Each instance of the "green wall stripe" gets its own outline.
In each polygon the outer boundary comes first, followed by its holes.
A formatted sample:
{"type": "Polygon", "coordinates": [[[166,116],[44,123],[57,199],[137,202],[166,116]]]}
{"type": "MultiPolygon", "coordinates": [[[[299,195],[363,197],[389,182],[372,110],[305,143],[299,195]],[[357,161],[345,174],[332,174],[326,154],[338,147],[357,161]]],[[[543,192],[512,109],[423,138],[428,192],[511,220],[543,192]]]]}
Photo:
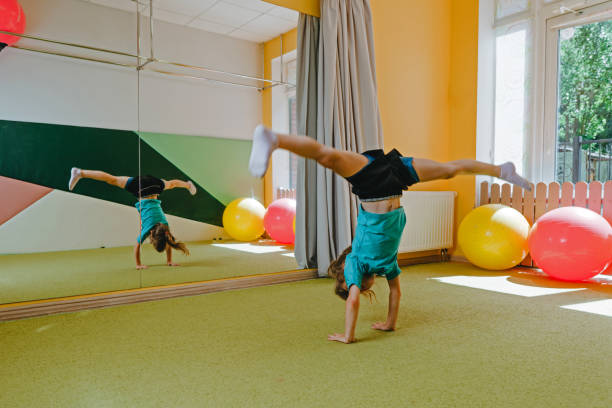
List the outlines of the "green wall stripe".
{"type": "MultiPolygon", "coordinates": [[[[130,131],[0,120],[0,175],[68,192],[68,182],[71,168],[76,167],[106,171],[112,174],[130,176],[138,175],[138,160],[139,138],[137,133],[130,131]]],[[[198,185],[198,194],[192,196],[184,189],[166,191],[161,197],[164,211],[168,214],[220,226],[224,205],[210,194],[202,185],[198,185]]],[[[146,143],[140,143],[142,174],[151,174],[164,179],[179,179],[186,180],[190,178],[146,143]]],[[[130,193],[107,184],[90,180],[81,180],[75,189],[75,193],[106,200],[125,205],[133,206],[136,200],[130,193]]]]}
{"type": "Polygon", "coordinates": [[[252,196],[261,190],[261,181],[254,178],[248,173],[248,163],[252,141],[209,137],[139,132],[141,138],[145,141],[154,149],[200,184],[222,203],[226,204],[239,197],[252,196]]]}

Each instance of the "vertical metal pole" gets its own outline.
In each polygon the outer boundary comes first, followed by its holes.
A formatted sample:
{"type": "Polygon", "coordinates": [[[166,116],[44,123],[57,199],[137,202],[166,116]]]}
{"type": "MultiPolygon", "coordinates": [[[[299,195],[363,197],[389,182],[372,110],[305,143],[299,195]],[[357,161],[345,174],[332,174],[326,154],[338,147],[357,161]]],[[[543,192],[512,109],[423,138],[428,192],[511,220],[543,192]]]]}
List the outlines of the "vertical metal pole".
{"type": "Polygon", "coordinates": [[[562,172],[563,176],[562,178],[562,182],[565,182],[566,172],[566,168],[567,150],[567,143],[565,143],[565,147],[564,148],[561,152],[563,160],[563,167],[562,172]]]}
{"type": "Polygon", "coordinates": [[[591,180],[591,154],[590,145],[587,150],[587,154],[586,173],[585,180],[588,184],[591,180]]]}
{"type": "Polygon", "coordinates": [[[572,172],[572,179],[573,183],[577,183],[580,178],[580,159],[581,137],[577,135],[574,135],[573,140],[573,149],[572,172]]]}
{"type": "Polygon", "coordinates": [[[150,60],[154,60],[154,54],[153,33],[153,0],[149,0],[150,14],[149,18],[150,38],[150,60]]]}
{"type": "Polygon", "coordinates": [[[136,3],[136,12],[137,22],[136,26],[137,52],[137,66],[138,66],[137,70],[140,70],[141,61],[140,60],[140,17],[139,4],[136,0],[135,5],[136,3]]]}
{"type": "Polygon", "coordinates": [[[280,82],[284,82],[283,79],[284,68],[283,61],[283,36],[281,33],[280,38],[280,82]]]}
{"type": "MultiPolygon", "coordinates": [[[[136,1],[137,33],[136,32],[137,48],[137,69],[136,67],[137,75],[137,130],[140,131],[140,72],[141,68],[140,55],[140,4],[136,1]]],[[[140,135],[137,135],[138,139],[138,150],[137,154],[138,164],[138,176],[139,185],[138,187],[139,191],[138,202],[139,210],[141,210],[142,200],[140,192],[142,191],[141,178],[141,156],[140,135]]],[[[139,215],[139,231],[142,232],[142,219],[139,215]]],[[[142,270],[140,276],[140,287],[142,287],[142,270]]],[[[141,252],[139,248],[139,252],[141,256],[141,252]]]]}
{"type": "Polygon", "coordinates": [[[610,177],[611,171],[610,167],[612,167],[612,143],[611,141],[610,146],[608,146],[608,180],[612,180],[612,177],[610,177]]]}
{"type": "Polygon", "coordinates": [[[597,179],[601,180],[601,168],[602,156],[602,151],[603,145],[600,145],[598,146],[599,150],[599,157],[596,164],[597,170],[597,179]]]}
{"type": "Polygon", "coordinates": [[[610,177],[611,170],[610,167],[612,167],[612,143],[611,141],[610,146],[608,146],[608,180],[612,180],[612,177],[610,177]]]}

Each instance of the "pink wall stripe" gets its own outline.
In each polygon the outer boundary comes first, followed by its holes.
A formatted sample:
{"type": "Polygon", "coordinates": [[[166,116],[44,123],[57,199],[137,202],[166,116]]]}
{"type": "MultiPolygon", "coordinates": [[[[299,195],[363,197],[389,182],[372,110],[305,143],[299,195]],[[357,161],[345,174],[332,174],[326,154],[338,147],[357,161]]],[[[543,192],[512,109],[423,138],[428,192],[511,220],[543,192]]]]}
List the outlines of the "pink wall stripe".
{"type": "Polygon", "coordinates": [[[52,189],[34,184],[29,183],[18,180],[0,176],[0,225],[4,223],[52,191],[52,189]]]}

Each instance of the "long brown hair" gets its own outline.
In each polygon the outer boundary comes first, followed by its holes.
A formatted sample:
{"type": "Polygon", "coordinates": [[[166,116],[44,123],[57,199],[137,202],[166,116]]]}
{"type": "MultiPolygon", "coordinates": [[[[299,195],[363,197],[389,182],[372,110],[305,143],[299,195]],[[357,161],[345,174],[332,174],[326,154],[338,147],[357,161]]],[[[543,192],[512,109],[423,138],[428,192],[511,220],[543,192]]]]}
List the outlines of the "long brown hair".
{"type": "Polygon", "coordinates": [[[157,223],[151,230],[150,236],[150,240],[155,249],[159,252],[163,252],[169,244],[170,248],[171,247],[181,251],[185,254],[189,256],[190,252],[184,243],[176,241],[175,237],[170,233],[168,225],[161,223],[157,223]]]}
{"type": "MultiPolygon", "coordinates": [[[[328,276],[335,278],[334,293],[344,300],[347,300],[349,293],[349,288],[345,289],[342,285],[345,281],[344,271],[345,265],[345,261],[347,256],[352,250],[352,246],[347,247],[338,258],[331,262],[328,268],[328,276]]],[[[370,289],[366,290],[362,290],[361,293],[368,296],[372,303],[372,298],[376,299],[375,293],[370,289]]]]}

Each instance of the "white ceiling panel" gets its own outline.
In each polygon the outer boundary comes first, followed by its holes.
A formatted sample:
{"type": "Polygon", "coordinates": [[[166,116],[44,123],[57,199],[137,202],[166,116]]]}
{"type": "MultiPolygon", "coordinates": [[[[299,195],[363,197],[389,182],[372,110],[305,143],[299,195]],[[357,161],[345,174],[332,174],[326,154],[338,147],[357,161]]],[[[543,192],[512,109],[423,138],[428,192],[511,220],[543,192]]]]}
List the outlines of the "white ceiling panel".
{"type": "MultiPolygon", "coordinates": [[[[154,8],[160,8],[172,12],[187,15],[192,17],[192,19],[214,5],[218,1],[214,0],[153,0],[154,8]]],[[[140,0],[146,4],[148,3],[148,0],[140,0]]]]}
{"type": "Polygon", "coordinates": [[[225,2],[229,3],[248,9],[256,11],[261,13],[265,13],[271,10],[276,7],[278,7],[266,2],[259,0],[222,0],[225,2]]]}
{"type": "Polygon", "coordinates": [[[217,23],[198,18],[190,22],[188,26],[210,32],[222,34],[227,34],[235,30],[236,28],[232,26],[217,23]]]}
{"type": "Polygon", "coordinates": [[[283,19],[264,14],[252,20],[239,28],[242,30],[267,36],[273,37],[278,34],[279,30],[283,33],[290,30],[294,27],[293,23],[283,19]]]}
{"type": "Polygon", "coordinates": [[[222,2],[218,2],[201,15],[200,16],[201,18],[223,24],[239,27],[244,24],[257,17],[260,13],[247,9],[239,7],[229,3],[222,2]]]}
{"type": "Polygon", "coordinates": [[[276,6],[266,13],[266,14],[285,19],[292,22],[297,25],[299,14],[297,11],[277,6],[276,6]]]}
{"type": "MultiPolygon", "coordinates": [[[[265,42],[296,27],[299,13],[261,0],[153,0],[154,14],[155,19],[175,24],[226,35],[237,38],[254,42],[265,42]]],[[[83,1],[132,12],[136,12],[136,3],[131,0],[81,0],[83,1]]],[[[144,16],[149,14],[149,0],[137,0],[141,4],[140,11],[144,16]]]]}

